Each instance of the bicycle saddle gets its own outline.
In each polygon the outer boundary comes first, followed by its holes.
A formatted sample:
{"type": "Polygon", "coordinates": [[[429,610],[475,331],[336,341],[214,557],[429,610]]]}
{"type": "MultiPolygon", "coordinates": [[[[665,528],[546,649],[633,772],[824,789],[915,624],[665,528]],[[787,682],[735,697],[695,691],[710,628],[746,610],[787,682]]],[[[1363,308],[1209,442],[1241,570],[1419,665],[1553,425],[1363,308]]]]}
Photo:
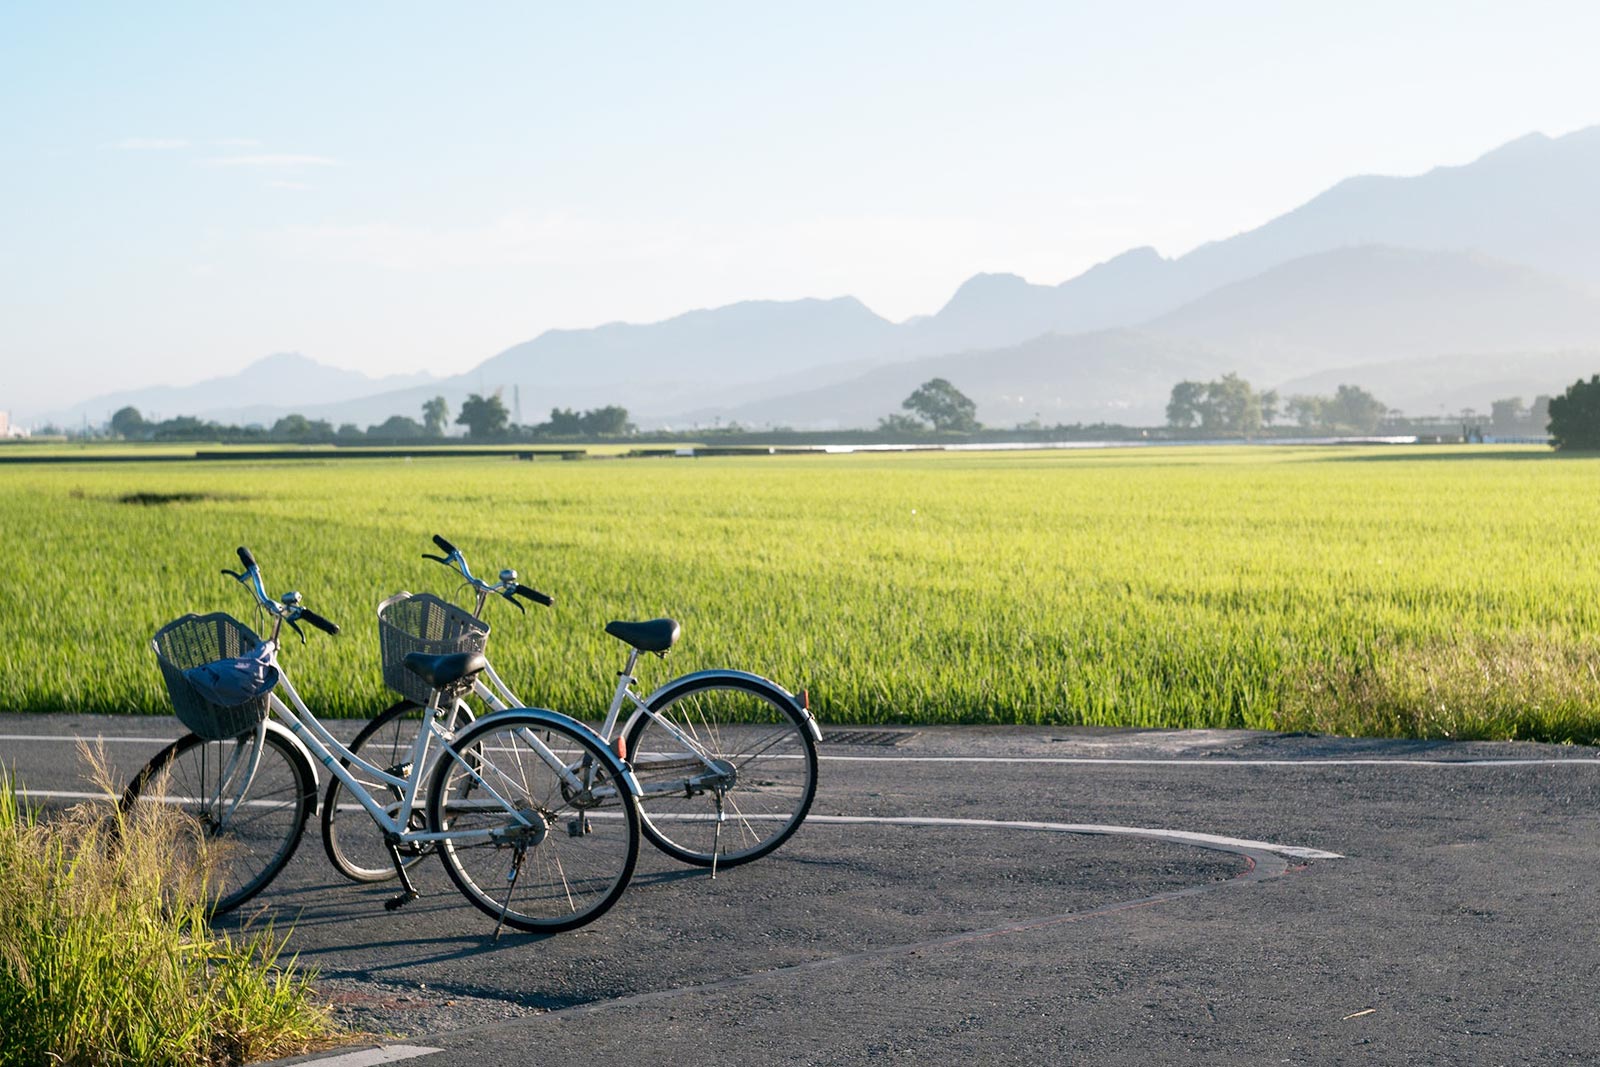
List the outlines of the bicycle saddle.
{"type": "Polygon", "coordinates": [[[606,633],[619,639],[640,651],[662,653],[671,648],[680,637],[681,627],[677,621],[669,618],[661,618],[638,622],[616,621],[608,622],[604,628],[606,633]]]}
{"type": "Polygon", "coordinates": [[[487,659],[480,653],[457,653],[442,655],[430,655],[418,652],[405,654],[403,662],[406,668],[426,682],[432,689],[445,689],[483,670],[487,665],[487,659]]]}

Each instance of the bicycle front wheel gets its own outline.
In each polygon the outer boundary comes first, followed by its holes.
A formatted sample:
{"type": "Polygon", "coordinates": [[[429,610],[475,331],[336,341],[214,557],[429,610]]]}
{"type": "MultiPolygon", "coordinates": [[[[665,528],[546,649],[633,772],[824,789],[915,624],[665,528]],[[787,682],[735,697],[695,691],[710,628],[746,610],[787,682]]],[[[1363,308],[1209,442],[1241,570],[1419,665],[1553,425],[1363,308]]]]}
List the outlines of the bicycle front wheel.
{"type": "Polygon", "coordinates": [[[590,923],[617,902],[631,878],[638,855],[639,816],[630,791],[611,773],[605,751],[578,729],[545,715],[511,710],[481,718],[442,752],[428,788],[430,830],[453,834],[438,847],[449,876],[476,907],[511,926],[529,931],[560,932],[590,923]]]}
{"type": "Polygon", "coordinates": [[[214,915],[231,911],[260,892],[292,858],[316,801],[313,769],[289,740],[268,730],[253,777],[248,774],[256,735],[213,742],[189,733],[157,754],[135,777],[120,800],[122,811],[135,819],[140,804],[162,804],[188,814],[200,825],[203,855],[175,858],[178,868],[192,860],[205,870],[208,911],[214,915]]]}
{"type": "Polygon", "coordinates": [[[798,828],[810,809],[817,783],[817,751],[810,728],[785,694],[745,675],[697,677],[666,688],[636,720],[626,737],[626,753],[641,789],[642,832],[653,845],[682,862],[702,866],[733,866],[765,856],[781,846],[798,828]]]}
{"type": "MultiPolygon", "coordinates": [[[[331,863],[344,876],[358,882],[380,882],[397,876],[383,830],[354,798],[341,779],[334,776],[325,794],[321,816],[324,848],[331,863]]],[[[394,704],[364,726],[348,748],[375,766],[397,777],[412,778],[415,742],[423,720],[423,707],[407,699],[394,704]]],[[[394,817],[398,817],[404,797],[400,788],[379,779],[345,759],[341,764],[394,817]]],[[[431,844],[412,842],[398,845],[402,864],[408,868],[433,850],[431,844]]],[[[453,716],[439,713],[445,729],[459,729],[473,721],[473,714],[464,703],[457,702],[453,716]]],[[[419,796],[414,806],[409,829],[420,830],[425,824],[425,797],[419,796]]]]}

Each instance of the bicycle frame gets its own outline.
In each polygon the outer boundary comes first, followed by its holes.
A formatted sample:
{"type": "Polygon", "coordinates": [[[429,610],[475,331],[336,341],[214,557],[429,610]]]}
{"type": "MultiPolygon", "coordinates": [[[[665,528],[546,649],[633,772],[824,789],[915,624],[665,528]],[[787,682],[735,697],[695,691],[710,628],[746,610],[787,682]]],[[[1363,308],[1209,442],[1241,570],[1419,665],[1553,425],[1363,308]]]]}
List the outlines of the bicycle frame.
{"type": "MultiPolygon", "coordinates": [[[[391,840],[404,843],[481,839],[504,833],[502,829],[428,831],[408,829],[419,798],[430,746],[436,737],[442,747],[442,757],[453,758],[485,793],[509,815],[530,828],[534,824],[451,747],[452,733],[438,725],[438,695],[426,706],[412,755],[413,774],[408,778],[397,776],[368,762],[336,739],[308,708],[294,688],[286,672],[279,665],[281,690],[289,697],[288,705],[274,692],[268,704],[272,712],[315,760],[321,762],[344,786],[391,840]],[[401,793],[400,808],[393,818],[349,768],[351,764],[401,793]]],[[[587,784],[575,769],[530,732],[524,738],[544,761],[578,791],[587,784]]],[[[272,662],[276,666],[276,640],[270,641],[272,662]]],[[[629,775],[624,784],[637,793],[637,786],[629,775]]],[[[259,752],[260,734],[254,751],[259,752]]]]}
{"type": "MultiPolygon", "coordinates": [[[[619,677],[617,686],[602,725],[597,733],[602,742],[616,751],[615,740],[630,733],[639,717],[648,717],[682,745],[700,762],[704,772],[697,775],[689,775],[680,780],[658,781],[645,785],[636,783],[634,795],[642,797],[658,794],[682,793],[691,788],[721,781],[725,776],[703,746],[672,723],[651,710],[650,705],[666,689],[698,676],[693,674],[671,680],[642,699],[631,689],[635,679],[632,673],[641,655],[640,649],[630,648],[627,662],[619,677]],[[619,733],[617,727],[624,705],[631,702],[633,709],[619,733]]],[[[475,681],[472,692],[495,712],[524,706],[490,664],[475,681]]],[[[738,676],[771,685],[768,680],[740,672],[720,670],[699,673],[721,677],[738,676]]]]}

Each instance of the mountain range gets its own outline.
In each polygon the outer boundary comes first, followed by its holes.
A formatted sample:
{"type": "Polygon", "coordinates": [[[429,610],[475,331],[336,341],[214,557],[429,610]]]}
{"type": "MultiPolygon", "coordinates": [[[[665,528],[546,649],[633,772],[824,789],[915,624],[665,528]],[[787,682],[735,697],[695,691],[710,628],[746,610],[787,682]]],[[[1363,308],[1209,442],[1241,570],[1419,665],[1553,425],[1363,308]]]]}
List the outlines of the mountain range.
{"type": "Polygon", "coordinates": [[[1131,250],[1058,285],[1039,285],[1010,274],[977,274],[936,313],[901,323],[887,321],[853,298],[747,302],[683,314],[661,322],[551,331],[493,356],[465,374],[432,380],[367,378],[290,355],[271,356],[236,375],[193,386],[100,396],[73,408],[100,419],[122,405],[236,422],[266,422],[291,410],[335,422],[376,423],[396,412],[416,416],[424,399],[441,394],[455,407],[470,393],[499,389],[525,422],[539,422],[548,408],[623,404],[644,427],[722,422],[807,427],[870,426],[928,377],[945,376],[979,403],[979,418],[999,426],[1022,420],[1159,423],[1174,381],[1237,371],[1259,387],[1291,392],[1327,391],[1344,382],[1366,386],[1389,405],[1422,415],[1485,408],[1496,397],[1557,392],[1578,375],[1600,371],[1600,160],[1600,126],[1554,138],[1532,133],[1462,166],[1440,167],[1415,177],[1351,177],[1276,220],[1169,260],[1148,247],[1131,250]]]}

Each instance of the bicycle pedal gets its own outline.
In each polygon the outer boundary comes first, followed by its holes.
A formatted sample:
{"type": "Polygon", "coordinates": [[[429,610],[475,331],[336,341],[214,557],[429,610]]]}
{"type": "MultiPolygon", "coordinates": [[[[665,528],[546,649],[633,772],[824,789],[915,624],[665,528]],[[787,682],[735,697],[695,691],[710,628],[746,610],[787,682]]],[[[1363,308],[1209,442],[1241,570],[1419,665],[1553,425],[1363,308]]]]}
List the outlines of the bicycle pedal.
{"type": "Polygon", "coordinates": [[[592,826],[587,817],[577,817],[568,821],[567,830],[569,837],[578,837],[586,835],[592,831],[592,826]]]}
{"type": "Polygon", "coordinates": [[[420,894],[415,891],[408,891],[385,901],[384,906],[386,911],[395,911],[416,899],[420,894]]]}

